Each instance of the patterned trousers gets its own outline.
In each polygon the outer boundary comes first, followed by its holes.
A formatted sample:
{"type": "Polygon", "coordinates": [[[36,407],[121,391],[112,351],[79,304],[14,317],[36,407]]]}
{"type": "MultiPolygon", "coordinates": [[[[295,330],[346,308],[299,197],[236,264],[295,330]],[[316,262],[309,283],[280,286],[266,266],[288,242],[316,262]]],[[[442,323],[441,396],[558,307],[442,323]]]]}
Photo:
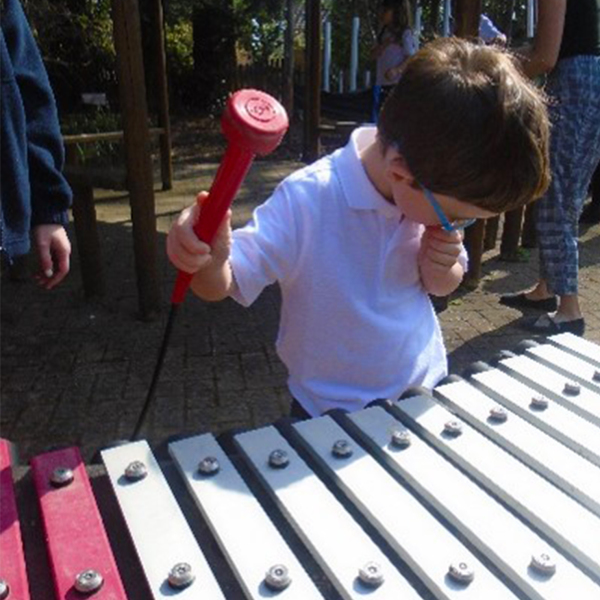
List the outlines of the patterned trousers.
{"type": "Polygon", "coordinates": [[[569,295],[578,293],[578,221],[593,173],[600,160],[600,56],[578,56],[560,60],[549,78],[546,91],[550,97],[550,114],[552,125],[550,144],[550,157],[552,180],[549,190],[537,203],[537,227],[540,255],[540,275],[556,295],[569,295]]]}

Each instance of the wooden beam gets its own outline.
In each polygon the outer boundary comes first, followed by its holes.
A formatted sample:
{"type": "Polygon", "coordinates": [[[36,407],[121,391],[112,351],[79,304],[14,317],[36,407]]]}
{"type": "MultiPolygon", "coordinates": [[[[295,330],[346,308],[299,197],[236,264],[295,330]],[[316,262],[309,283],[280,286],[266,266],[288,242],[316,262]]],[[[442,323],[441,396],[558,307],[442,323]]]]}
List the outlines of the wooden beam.
{"type": "MultiPolygon", "coordinates": [[[[485,220],[478,220],[476,224],[466,230],[465,235],[465,243],[469,256],[469,269],[464,281],[465,285],[472,287],[476,287],[481,277],[481,262],[484,242],[485,220]]],[[[462,37],[469,38],[478,36],[480,15],[481,15],[481,0],[456,0],[455,9],[455,35],[462,37]]]]}
{"type": "Polygon", "coordinates": [[[462,37],[469,38],[478,37],[479,29],[479,23],[481,12],[481,0],[456,0],[454,17],[455,21],[455,35],[462,37]]]}
{"type": "Polygon", "coordinates": [[[157,239],[151,155],[145,80],[141,46],[141,32],[138,0],[112,0],[113,32],[116,51],[121,115],[123,120],[124,142],[128,179],[140,315],[146,321],[157,317],[161,306],[161,298],[157,256],[157,239]]]}
{"type": "Polygon", "coordinates": [[[321,23],[320,12],[320,0],[305,0],[306,20],[306,44],[304,129],[303,158],[304,162],[312,162],[319,157],[320,149],[319,129],[320,115],[320,87],[321,83],[320,34],[321,23]]]}
{"type": "Polygon", "coordinates": [[[163,184],[163,190],[170,190],[173,186],[173,176],[171,146],[171,134],[169,110],[168,88],[166,70],[166,59],[164,37],[164,25],[162,0],[153,0],[150,15],[151,19],[154,56],[154,66],[156,74],[157,89],[156,90],[158,109],[158,123],[163,132],[159,139],[161,163],[161,177],[163,184]]]}

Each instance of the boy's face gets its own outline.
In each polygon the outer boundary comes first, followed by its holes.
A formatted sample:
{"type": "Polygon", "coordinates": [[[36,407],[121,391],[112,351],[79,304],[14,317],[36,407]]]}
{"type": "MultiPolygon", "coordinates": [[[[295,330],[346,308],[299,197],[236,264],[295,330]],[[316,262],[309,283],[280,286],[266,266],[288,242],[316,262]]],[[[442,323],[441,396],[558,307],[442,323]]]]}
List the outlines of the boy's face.
{"type": "Polygon", "coordinates": [[[448,223],[453,224],[479,218],[489,218],[496,214],[450,196],[434,193],[432,198],[430,193],[428,198],[423,187],[412,175],[403,157],[394,149],[389,148],[386,152],[385,159],[386,168],[385,172],[389,185],[389,194],[388,198],[398,206],[406,217],[415,222],[428,226],[442,226],[448,223]]]}

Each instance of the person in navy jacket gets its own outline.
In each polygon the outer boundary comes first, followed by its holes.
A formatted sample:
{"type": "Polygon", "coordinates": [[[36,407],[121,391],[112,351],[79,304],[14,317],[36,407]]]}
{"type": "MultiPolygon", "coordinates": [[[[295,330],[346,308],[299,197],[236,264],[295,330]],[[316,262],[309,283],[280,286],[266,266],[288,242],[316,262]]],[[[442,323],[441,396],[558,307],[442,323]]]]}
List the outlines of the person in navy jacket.
{"type": "Polygon", "coordinates": [[[62,173],[64,153],[55,100],[41,56],[26,17],[18,0],[1,0],[0,56],[1,60],[1,132],[0,241],[2,252],[10,265],[29,252],[32,238],[36,247],[40,265],[38,280],[44,288],[52,289],[68,274],[71,248],[65,227],[68,221],[68,211],[72,198],[72,192],[62,173]]]}

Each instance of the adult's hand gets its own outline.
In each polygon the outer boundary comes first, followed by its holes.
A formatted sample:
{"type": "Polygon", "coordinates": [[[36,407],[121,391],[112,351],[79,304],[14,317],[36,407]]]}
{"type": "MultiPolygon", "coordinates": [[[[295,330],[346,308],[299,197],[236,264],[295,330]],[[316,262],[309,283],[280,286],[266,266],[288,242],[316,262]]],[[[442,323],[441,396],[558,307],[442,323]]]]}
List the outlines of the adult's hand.
{"type": "Polygon", "coordinates": [[[33,236],[37,251],[40,267],[40,271],[36,276],[38,283],[46,289],[52,289],[62,281],[68,273],[70,268],[70,263],[71,245],[66,232],[63,226],[55,224],[47,224],[34,227],[33,232],[33,236]]]}

